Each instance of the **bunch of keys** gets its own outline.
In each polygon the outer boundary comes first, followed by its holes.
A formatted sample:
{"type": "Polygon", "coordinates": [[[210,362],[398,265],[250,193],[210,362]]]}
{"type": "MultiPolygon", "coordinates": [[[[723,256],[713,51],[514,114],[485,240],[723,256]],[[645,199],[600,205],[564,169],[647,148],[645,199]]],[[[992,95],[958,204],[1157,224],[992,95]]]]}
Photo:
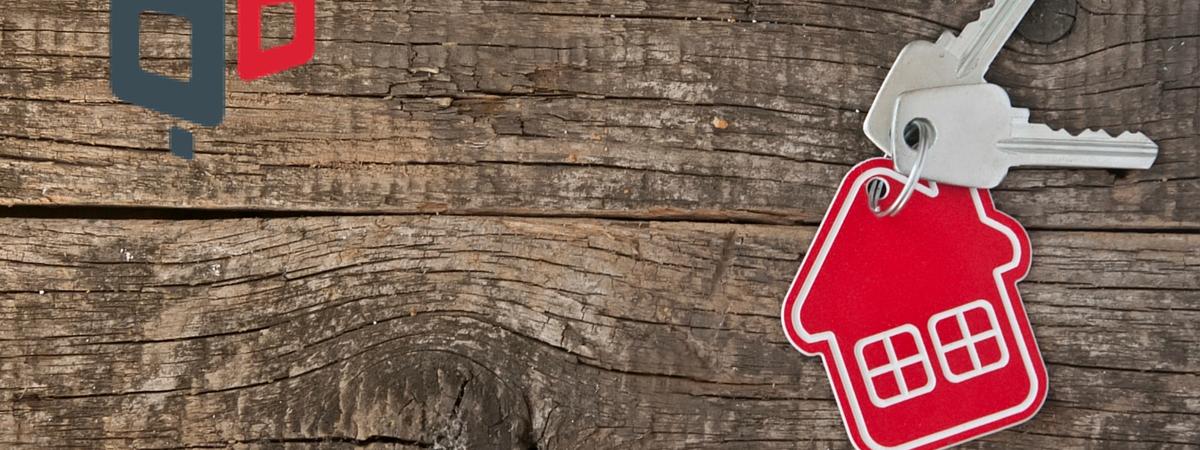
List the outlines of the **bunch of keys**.
{"type": "Polygon", "coordinates": [[[1045,401],[1048,383],[1045,367],[1016,286],[1029,272],[1031,247],[1027,233],[1016,220],[995,209],[989,190],[1002,182],[1011,167],[1024,166],[1130,169],[1148,169],[1157,158],[1158,146],[1144,135],[1127,133],[1114,137],[1100,131],[1074,135],[1029,122],[1029,110],[1014,108],[1004,89],[986,82],[983,75],[1032,5],[1034,0],[999,0],[957,36],[947,32],[935,43],[915,41],[903,49],[882,87],[864,125],[866,134],[889,158],[872,159],[853,168],[842,183],[785,300],[782,313],[785,331],[795,347],[805,354],[822,357],[846,427],[856,447],[876,449],[944,448],[1013,426],[1032,418],[1045,401]]]}

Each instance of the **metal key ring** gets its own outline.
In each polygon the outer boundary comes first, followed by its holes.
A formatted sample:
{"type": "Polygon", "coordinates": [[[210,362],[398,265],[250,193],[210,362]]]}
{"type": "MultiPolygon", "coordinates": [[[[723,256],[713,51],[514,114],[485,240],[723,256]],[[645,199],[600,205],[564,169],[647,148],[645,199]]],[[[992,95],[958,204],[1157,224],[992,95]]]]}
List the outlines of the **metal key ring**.
{"type": "Polygon", "coordinates": [[[920,176],[923,171],[930,148],[933,143],[933,126],[926,120],[916,120],[912,122],[917,128],[919,133],[918,156],[907,181],[897,199],[890,207],[884,210],[879,203],[882,196],[873,191],[868,194],[868,205],[874,214],[879,218],[896,216],[901,212],[911,197],[920,181],[920,176]]]}

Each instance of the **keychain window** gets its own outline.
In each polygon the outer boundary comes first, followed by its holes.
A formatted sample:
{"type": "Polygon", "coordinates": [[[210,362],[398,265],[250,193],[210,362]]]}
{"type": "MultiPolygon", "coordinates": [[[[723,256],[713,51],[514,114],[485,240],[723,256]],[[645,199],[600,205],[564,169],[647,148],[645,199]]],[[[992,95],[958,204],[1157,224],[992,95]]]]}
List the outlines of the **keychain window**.
{"type": "Polygon", "coordinates": [[[871,401],[876,406],[882,408],[900,403],[930,392],[936,386],[930,361],[918,329],[910,325],[905,325],[862,340],[856,346],[856,355],[866,383],[871,401]]]}
{"type": "Polygon", "coordinates": [[[953,383],[959,383],[999,369],[1008,364],[1008,354],[994,309],[988,301],[980,300],[934,316],[930,319],[929,328],[944,376],[953,383]]]}

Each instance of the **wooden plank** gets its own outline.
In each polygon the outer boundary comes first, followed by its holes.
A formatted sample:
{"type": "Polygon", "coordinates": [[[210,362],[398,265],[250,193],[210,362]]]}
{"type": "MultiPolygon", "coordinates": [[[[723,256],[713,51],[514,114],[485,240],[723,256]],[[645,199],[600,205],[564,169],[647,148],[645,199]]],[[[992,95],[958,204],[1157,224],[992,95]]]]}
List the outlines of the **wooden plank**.
{"type": "MultiPolygon", "coordinates": [[[[779,330],[779,304],[814,231],[807,227],[481,217],[326,217],[192,221],[0,219],[0,445],[166,448],[312,446],[329,447],[462,448],[845,448],[845,435],[820,362],[793,351],[779,330]]],[[[1050,400],[1030,424],[986,438],[983,443],[1013,448],[1183,448],[1200,441],[1200,294],[1200,235],[1045,231],[1034,233],[1035,267],[1022,289],[1051,374],[1050,400]]]]}
{"type": "MultiPolygon", "coordinates": [[[[443,1],[414,3],[374,1],[319,1],[318,53],[312,65],[253,83],[231,81],[226,123],[214,129],[197,130],[199,157],[190,163],[166,155],[166,129],[176,121],[114,100],[107,81],[107,0],[8,1],[0,28],[0,205],[116,206],[359,213],[429,213],[711,220],[792,224],[817,222],[846,167],[876,153],[859,130],[866,110],[898,49],[910,39],[929,38],[970,21],[988,1],[928,2],[760,2],[595,0],[574,2],[443,1]],[[726,129],[712,127],[714,117],[730,123],[726,129]]],[[[1144,130],[1159,141],[1164,150],[1156,169],[1144,172],[1028,170],[1017,172],[997,195],[1000,206],[1034,229],[1200,229],[1200,143],[1196,113],[1200,108],[1200,38],[1194,33],[1200,14],[1196,1],[1127,1],[1082,1],[1072,33],[1049,45],[1016,38],[989,75],[1040,120],[1071,129],[1144,130]]],[[[148,21],[147,65],[178,74],[184,71],[184,33],[148,21]]]]}
{"type": "MultiPolygon", "coordinates": [[[[166,130],[174,120],[114,100],[107,81],[108,0],[9,0],[0,21],[0,204],[22,207],[12,213],[65,220],[0,218],[0,446],[148,448],[613,448],[843,448],[848,445],[821,364],[792,350],[778,328],[778,305],[812,235],[814,225],[847,167],[876,153],[858,130],[875,90],[902,44],[970,21],[987,2],[775,2],[588,0],[565,2],[469,1],[321,1],[318,57],[310,66],[252,83],[231,80],[227,121],[216,129],[198,129],[199,159],[187,163],[166,155],[166,130]],[[198,217],[206,220],[87,220],[114,211],[83,206],[122,207],[121,216],[198,217]],[[288,218],[224,220],[212,210],[288,218]],[[355,217],[299,217],[319,213],[353,213],[355,217]]],[[[1017,37],[989,75],[1040,120],[1070,128],[1144,129],[1164,147],[1158,166],[1147,172],[1018,170],[996,194],[1001,207],[1034,229],[1035,270],[1021,287],[1051,374],[1050,401],[1034,421],[974,445],[1013,448],[1193,448],[1200,439],[1200,277],[1199,37],[1200,4],[1184,0],[1082,1],[1070,33],[1045,45],[1017,37]]],[[[148,68],[183,75],[186,33],[170,23],[149,21],[144,42],[148,68]]],[[[282,38],[285,16],[267,16],[267,34],[282,38]]]]}

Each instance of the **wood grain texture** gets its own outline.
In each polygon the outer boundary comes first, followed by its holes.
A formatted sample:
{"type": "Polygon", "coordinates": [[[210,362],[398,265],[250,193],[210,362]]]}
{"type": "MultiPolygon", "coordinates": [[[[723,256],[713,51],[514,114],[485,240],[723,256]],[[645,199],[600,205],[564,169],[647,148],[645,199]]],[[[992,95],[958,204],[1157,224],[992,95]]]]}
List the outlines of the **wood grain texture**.
{"type": "MultiPolygon", "coordinates": [[[[866,111],[898,50],[909,40],[934,38],[975,18],[987,1],[817,2],[648,2],[625,0],[554,2],[480,1],[320,1],[317,57],[309,66],[252,83],[233,81],[234,38],[227,39],[231,63],[227,121],[218,128],[197,130],[198,157],[193,163],[171,158],[166,151],[166,129],[177,121],[113,99],[107,79],[107,0],[12,0],[0,21],[0,193],[9,205],[119,205],[254,210],[536,215],[816,223],[846,167],[878,153],[859,131],[866,111]],[[731,124],[723,131],[710,125],[716,116],[731,124]]],[[[1200,229],[1200,139],[1199,5],[1189,0],[1116,2],[1083,1],[1072,34],[1049,46],[1016,38],[989,75],[1040,119],[1059,127],[1146,131],[1164,147],[1158,166],[1146,172],[1027,170],[1013,175],[998,194],[1000,205],[1034,229],[1200,229]]],[[[186,34],[164,21],[145,24],[147,67],[186,74],[186,34]]]]}
{"type": "MultiPolygon", "coordinates": [[[[0,284],[0,399],[0,444],[161,447],[292,443],[484,448],[675,447],[844,448],[844,432],[819,359],[798,355],[779,331],[778,305],[814,230],[800,227],[443,217],[439,218],[330,218],[172,222],[142,221],[8,220],[0,224],[0,284]]],[[[1113,233],[1035,233],[1035,268],[1023,289],[1053,383],[1046,409],[1028,425],[987,438],[983,442],[1023,448],[1188,446],[1200,441],[1200,355],[1193,350],[1200,332],[1197,236],[1123,235],[1116,246],[1113,233]]]]}
{"type": "MultiPolygon", "coordinates": [[[[973,19],[989,1],[680,1],[319,0],[318,55],[309,66],[251,83],[235,80],[233,14],[229,15],[229,107],[224,125],[197,131],[197,160],[170,157],[165,132],[176,120],[113,99],[108,82],[108,0],[7,0],[0,15],[0,206],[0,254],[0,448],[847,448],[846,435],[819,359],[803,357],[789,346],[779,327],[779,305],[840,178],[852,164],[877,154],[859,128],[895,53],[909,40],[934,38],[973,19]]],[[[1081,0],[1071,33],[1047,45],[1015,38],[989,75],[1039,120],[1061,127],[1145,130],[1163,149],[1151,171],[1017,170],[996,194],[998,206],[1034,230],[1034,268],[1021,289],[1050,372],[1049,402],[1034,421],[967,447],[1159,449],[1200,447],[1200,107],[1200,3],[1189,0],[1081,0]]],[[[144,36],[145,66],[176,75],[186,73],[186,33],[168,22],[151,20],[144,36]]],[[[270,13],[266,33],[281,38],[283,16],[270,13]]]]}

